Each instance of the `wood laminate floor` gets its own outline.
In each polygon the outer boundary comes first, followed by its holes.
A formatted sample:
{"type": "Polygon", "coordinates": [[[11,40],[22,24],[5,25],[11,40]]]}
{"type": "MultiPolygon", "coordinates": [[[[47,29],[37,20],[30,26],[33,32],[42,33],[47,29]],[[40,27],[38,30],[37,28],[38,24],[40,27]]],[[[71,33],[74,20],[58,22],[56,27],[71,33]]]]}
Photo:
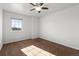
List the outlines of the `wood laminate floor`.
{"type": "Polygon", "coordinates": [[[21,50],[21,49],[26,47],[32,45],[36,46],[44,50],[53,54],[57,56],[79,56],[79,50],[76,50],[62,45],[52,42],[39,38],[35,39],[31,39],[20,41],[7,44],[4,44],[2,50],[0,52],[0,56],[26,56],[21,50]]]}

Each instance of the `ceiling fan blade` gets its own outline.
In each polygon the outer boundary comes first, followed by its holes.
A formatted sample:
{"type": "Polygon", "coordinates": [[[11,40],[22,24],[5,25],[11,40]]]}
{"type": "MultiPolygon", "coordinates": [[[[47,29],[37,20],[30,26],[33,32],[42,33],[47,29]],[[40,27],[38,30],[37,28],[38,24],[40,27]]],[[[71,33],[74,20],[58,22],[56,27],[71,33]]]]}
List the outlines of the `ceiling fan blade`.
{"type": "Polygon", "coordinates": [[[31,11],[35,10],[35,8],[34,8],[29,11],[31,11]]]}
{"type": "Polygon", "coordinates": [[[39,14],[41,11],[38,11],[39,14]]]}
{"type": "Polygon", "coordinates": [[[31,3],[29,3],[33,6],[37,6],[35,4],[31,3]]]}
{"type": "Polygon", "coordinates": [[[40,7],[41,6],[45,3],[40,3],[40,7]]]}
{"type": "Polygon", "coordinates": [[[46,7],[42,7],[42,9],[48,10],[48,8],[46,7]]]}

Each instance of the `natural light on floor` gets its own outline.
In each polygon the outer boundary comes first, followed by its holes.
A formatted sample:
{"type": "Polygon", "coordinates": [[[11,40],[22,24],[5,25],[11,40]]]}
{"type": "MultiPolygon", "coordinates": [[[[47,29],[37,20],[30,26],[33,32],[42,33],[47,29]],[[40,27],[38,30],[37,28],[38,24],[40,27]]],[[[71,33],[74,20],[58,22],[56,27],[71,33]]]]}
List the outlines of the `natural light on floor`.
{"type": "Polygon", "coordinates": [[[22,51],[22,52],[28,56],[56,56],[44,50],[37,47],[33,45],[30,46],[26,47],[20,50],[22,51]]]}

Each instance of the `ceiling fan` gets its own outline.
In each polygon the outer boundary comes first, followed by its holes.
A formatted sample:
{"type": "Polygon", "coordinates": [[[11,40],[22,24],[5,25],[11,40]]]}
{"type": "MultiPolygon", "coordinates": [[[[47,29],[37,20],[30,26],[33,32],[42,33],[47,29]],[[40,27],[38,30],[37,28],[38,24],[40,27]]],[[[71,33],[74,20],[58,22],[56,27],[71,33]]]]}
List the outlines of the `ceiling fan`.
{"type": "Polygon", "coordinates": [[[39,14],[41,11],[42,10],[48,10],[48,7],[44,7],[44,3],[30,3],[33,7],[34,8],[29,11],[31,11],[36,10],[39,14]]]}

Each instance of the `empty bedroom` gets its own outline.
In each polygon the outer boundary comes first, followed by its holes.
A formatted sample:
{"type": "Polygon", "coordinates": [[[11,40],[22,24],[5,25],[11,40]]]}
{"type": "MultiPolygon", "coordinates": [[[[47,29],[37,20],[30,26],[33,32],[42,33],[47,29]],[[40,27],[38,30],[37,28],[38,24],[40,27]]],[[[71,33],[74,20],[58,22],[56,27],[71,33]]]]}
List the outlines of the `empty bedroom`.
{"type": "Polygon", "coordinates": [[[0,3],[0,56],[79,56],[79,3],[0,3]]]}

